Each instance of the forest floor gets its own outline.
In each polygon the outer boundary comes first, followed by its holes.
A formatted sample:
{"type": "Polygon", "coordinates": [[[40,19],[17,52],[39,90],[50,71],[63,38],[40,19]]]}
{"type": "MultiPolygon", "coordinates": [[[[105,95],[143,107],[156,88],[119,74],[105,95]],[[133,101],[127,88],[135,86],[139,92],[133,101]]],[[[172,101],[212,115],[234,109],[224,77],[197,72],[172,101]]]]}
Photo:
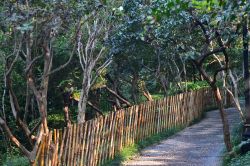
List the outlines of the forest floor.
{"type": "MultiPolygon", "coordinates": [[[[223,130],[219,112],[220,111],[216,110],[207,112],[205,118],[200,122],[191,126],[172,136],[167,139],[160,142],[159,144],[148,147],[141,151],[139,156],[137,156],[131,160],[123,163],[124,166],[132,166],[136,165],[145,166],[160,166],[164,165],[177,166],[218,166],[222,164],[223,154],[223,150],[225,150],[223,139],[223,130]]],[[[230,123],[230,128],[240,121],[237,111],[234,108],[225,109],[230,123]]]]}

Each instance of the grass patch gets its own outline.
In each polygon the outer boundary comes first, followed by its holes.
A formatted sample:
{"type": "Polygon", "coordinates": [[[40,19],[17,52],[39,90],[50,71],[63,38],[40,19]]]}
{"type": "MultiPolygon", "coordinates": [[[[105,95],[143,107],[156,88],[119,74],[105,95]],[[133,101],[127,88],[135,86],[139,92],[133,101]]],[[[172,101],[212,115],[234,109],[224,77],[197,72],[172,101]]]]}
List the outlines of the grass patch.
{"type": "Polygon", "coordinates": [[[164,132],[151,136],[147,138],[142,141],[136,143],[130,146],[124,147],[120,153],[116,155],[114,159],[108,161],[102,166],[115,166],[119,165],[123,162],[130,159],[136,155],[139,154],[140,151],[146,147],[158,143],[162,140],[167,138],[182,130],[182,129],[186,127],[182,126],[181,126],[179,127],[173,128],[164,132]]]}

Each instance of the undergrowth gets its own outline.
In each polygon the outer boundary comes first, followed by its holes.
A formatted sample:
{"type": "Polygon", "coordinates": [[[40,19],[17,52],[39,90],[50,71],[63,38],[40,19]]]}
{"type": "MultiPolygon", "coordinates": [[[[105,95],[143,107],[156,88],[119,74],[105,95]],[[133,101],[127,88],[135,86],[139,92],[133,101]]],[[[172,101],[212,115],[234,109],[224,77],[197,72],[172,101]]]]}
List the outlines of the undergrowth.
{"type": "Polygon", "coordinates": [[[245,166],[250,165],[250,153],[244,154],[246,155],[241,155],[240,152],[240,146],[239,146],[241,142],[242,138],[241,139],[242,128],[242,124],[240,123],[235,126],[234,127],[232,132],[231,133],[232,137],[232,141],[233,151],[235,152],[236,156],[232,157],[228,156],[230,155],[225,155],[223,161],[223,166],[245,166]]]}

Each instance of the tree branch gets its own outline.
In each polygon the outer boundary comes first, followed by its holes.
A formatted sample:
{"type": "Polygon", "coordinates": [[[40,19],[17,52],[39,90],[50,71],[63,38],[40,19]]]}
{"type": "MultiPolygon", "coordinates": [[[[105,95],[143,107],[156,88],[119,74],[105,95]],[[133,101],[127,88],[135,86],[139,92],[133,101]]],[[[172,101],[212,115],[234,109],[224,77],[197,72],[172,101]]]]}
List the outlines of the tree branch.
{"type": "Polygon", "coordinates": [[[26,76],[27,74],[33,65],[38,59],[42,58],[42,56],[37,56],[39,57],[34,58],[27,66],[25,70],[26,76]]]}
{"type": "Polygon", "coordinates": [[[217,79],[216,81],[216,78],[219,72],[226,70],[227,70],[227,67],[225,66],[223,67],[222,67],[219,69],[215,71],[213,78],[213,83],[216,83],[217,79]]]}
{"type": "Polygon", "coordinates": [[[207,57],[213,54],[215,54],[223,51],[227,48],[223,46],[222,47],[214,49],[211,51],[205,53],[200,56],[197,61],[199,65],[201,65],[207,57]]]}
{"type": "Polygon", "coordinates": [[[132,106],[131,103],[119,96],[117,93],[106,86],[104,87],[112,94],[124,103],[128,105],[128,106],[132,106]]]}
{"type": "Polygon", "coordinates": [[[94,105],[92,104],[94,103],[92,103],[89,101],[87,102],[89,106],[90,106],[97,112],[101,115],[104,116],[104,115],[101,110],[94,105]]]}

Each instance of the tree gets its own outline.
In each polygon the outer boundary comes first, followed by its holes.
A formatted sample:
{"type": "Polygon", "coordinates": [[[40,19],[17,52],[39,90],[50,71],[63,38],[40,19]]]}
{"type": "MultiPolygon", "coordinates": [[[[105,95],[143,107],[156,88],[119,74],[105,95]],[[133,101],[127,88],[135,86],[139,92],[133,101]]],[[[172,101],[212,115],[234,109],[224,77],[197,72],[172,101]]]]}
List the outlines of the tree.
{"type": "Polygon", "coordinates": [[[109,23],[109,17],[108,13],[105,9],[101,9],[91,13],[92,17],[88,16],[88,20],[84,21],[84,22],[78,32],[77,39],[77,52],[80,62],[82,70],[82,77],[83,77],[81,90],[80,94],[80,98],[78,104],[78,123],[85,123],[85,115],[88,99],[90,88],[95,82],[99,75],[102,73],[103,69],[107,67],[111,62],[111,56],[105,59],[106,49],[103,42],[108,36],[110,24],[109,23]]]}
{"type": "Polygon", "coordinates": [[[194,64],[202,76],[210,86],[213,90],[216,101],[219,108],[223,126],[224,137],[224,141],[226,145],[227,150],[229,153],[232,149],[230,136],[229,125],[224,108],[222,99],[217,83],[217,75],[222,71],[228,71],[229,67],[229,56],[227,52],[227,49],[232,41],[232,36],[236,33],[230,30],[229,36],[227,30],[223,31],[224,27],[220,27],[221,24],[217,24],[220,20],[220,15],[213,16],[209,11],[213,11],[214,12],[219,9],[219,5],[217,1],[211,1],[206,2],[194,1],[190,2],[184,1],[181,2],[177,1],[172,1],[166,2],[156,1],[154,12],[152,15],[157,18],[164,19],[175,18],[175,20],[178,16],[181,18],[171,22],[168,24],[173,26],[175,28],[171,28],[168,37],[171,38],[178,35],[178,37],[182,36],[181,41],[176,43],[176,45],[180,43],[180,50],[182,50],[182,54],[194,64]],[[215,65],[216,70],[208,70],[207,66],[209,65],[208,60],[212,60],[214,54],[220,55],[223,66],[215,65]],[[175,31],[179,27],[180,29],[179,31],[175,31]],[[226,38],[226,42],[222,39],[226,38]],[[175,13],[175,16],[170,15],[175,13]],[[185,29],[181,31],[181,29],[185,29]]]}
{"type": "Polygon", "coordinates": [[[25,140],[28,140],[29,145],[22,144],[22,140],[15,136],[12,129],[8,125],[9,120],[5,117],[0,116],[0,125],[5,130],[6,134],[9,138],[21,151],[29,160],[33,164],[40,143],[42,138],[43,134],[48,134],[47,115],[47,98],[50,74],[61,69],[66,65],[61,66],[57,69],[52,70],[53,62],[53,47],[58,38],[58,33],[64,34],[63,27],[72,20],[65,18],[69,11],[66,3],[62,4],[51,2],[46,3],[40,0],[38,3],[21,2],[23,1],[10,2],[6,1],[2,7],[1,13],[2,17],[1,24],[4,39],[2,45],[5,57],[5,74],[6,90],[8,94],[9,103],[6,104],[11,108],[13,117],[19,127],[25,134],[25,140]],[[32,103],[31,97],[34,96],[36,103],[36,107],[40,116],[37,123],[30,129],[25,116],[30,110],[32,103]],[[26,90],[25,94],[20,94],[14,89],[22,89],[23,87],[14,83],[17,79],[13,77],[17,72],[26,84],[26,90]],[[18,70],[17,65],[21,66],[22,71],[18,70]],[[8,44],[8,49],[3,48],[8,44]],[[47,9],[43,7],[47,5],[47,9]],[[26,101],[24,105],[22,101],[26,101]]]}

